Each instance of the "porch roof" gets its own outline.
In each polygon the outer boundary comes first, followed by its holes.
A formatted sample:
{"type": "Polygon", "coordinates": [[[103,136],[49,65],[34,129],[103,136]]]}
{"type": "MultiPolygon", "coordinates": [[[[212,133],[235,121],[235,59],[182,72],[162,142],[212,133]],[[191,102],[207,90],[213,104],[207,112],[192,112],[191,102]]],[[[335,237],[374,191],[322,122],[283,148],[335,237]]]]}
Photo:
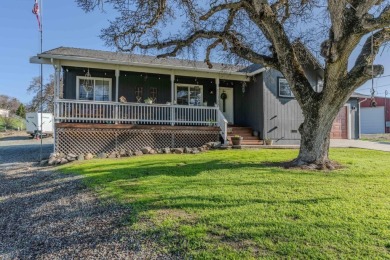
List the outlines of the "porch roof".
{"type": "Polygon", "coordinates": [[[30,59],[30,62],[35,63],[53,63],[53,59],[61,61],[72,61],[109,64],[126,66],[150,68],[154,68],[166,70],[185,71],[195,71],[221,75],[242,76],[251,76],[260,73],[265,69],[260,65],[240,66],[229,64],[213,63],[213,68],[209,68],[205,62],[171,58],[158,58],[154,56],[130,54],[121,52],[113,52],[87,49],[66,47],[59,47],[42,53],[30,59]]]}

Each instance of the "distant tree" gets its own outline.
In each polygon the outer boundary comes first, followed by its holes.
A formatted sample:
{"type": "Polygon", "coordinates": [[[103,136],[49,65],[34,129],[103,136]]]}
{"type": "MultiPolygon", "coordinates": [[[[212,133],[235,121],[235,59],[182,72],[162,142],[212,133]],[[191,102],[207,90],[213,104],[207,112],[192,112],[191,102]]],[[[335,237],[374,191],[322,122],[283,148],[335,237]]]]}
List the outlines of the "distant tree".
{"type": "Polygon", "coordinates": [[[17,115],[22,118],[25,118],[26,114],[25,106],[22,104],[21,103],[16,111],[16,115],[17,115]]]}
{"type": "Polygon", "coordinates": [[[212,53],[243,60],[278,70],[284,75],[304,115],[304,122],[300,125],[301,143],[299,155],[291,164],[296,166],[307,165],[311,167],[332,169],[333,165],[328,156],[332,124],[341,108],[356,89],[369,79],[383,73],[385,67],[372,64],[381,47],[390,41],[390,0],[230,0],[215,0],[211,1],[191,0],[75,0],[86,11],[92,11],[95,7],[104,8],[103,4],[111,4],[118,13],[117,18],[113,20],[108,28],[102,30],[102,38],[109,45],[114,46],[122,51],[143,51],[150,50],[162,57],[192,54],[198,50],[203,50],[205,62],[212,68],[212,53]],[[310,78],[304,70],[308,57],[312,56],[309,50],[314,50],[323,57],[317,64],[324,64],[323,90],[317,93],[310,83],[310,78]],[[360,53],[352,65],[350,62],[351,55],[355,49],[360,53]]]}
{"type": "Polygon", "coordinates": [[[29,104],[27,106],[27,111],[32,112],[40,111],[41,107],[41,102],[42,104],[43,112],[53,113],[54,109],[54,93],[55,79],[54,75],[50,75],[49,77],[49,81],[48,82],[43,84],[42,89],[42,96],[41,98],[40,85],[40,77],[35,77],[32,81],[30,87],[26,90],[30,93],[34,94],[33,98],[29,104]]]}
{"type": "Polygon", "coordinates": [[[15,114],[16,112],[16,111],[21,103],[17,98],[8,96],[6,95],[0,95],[0,108],[9,110],[10,112],[10,116],[15,114]]]}

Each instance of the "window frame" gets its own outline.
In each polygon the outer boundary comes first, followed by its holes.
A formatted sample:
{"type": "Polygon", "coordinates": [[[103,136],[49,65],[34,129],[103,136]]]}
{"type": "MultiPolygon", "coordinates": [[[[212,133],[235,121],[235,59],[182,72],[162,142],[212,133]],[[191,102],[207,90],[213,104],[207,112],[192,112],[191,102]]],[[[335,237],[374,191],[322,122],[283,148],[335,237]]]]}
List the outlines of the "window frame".
{"type": "MultiPolygon", "coordinates": [[[[192,87],[199,87],[200,89],[201,96],[200,98],[201,100],[199,106],[202,106],[203,102],[203,85],[193,84],[189,84],[175,83],[175,93],[174,93],[176,105],[177,103],[177,88],[180,87],[187,87],[188,91],[188,101],[190,101],[190,93],[189,88],[192,87]]],[[[185,106],[197,106],[195,105],[188,104],[186,105],[182,105],[185,106]]]]}
{"type": "Polygon", "coordinates": [[[277,79],[278,93],[278,97],[287,98],[289,98],[294,99],[295,97],[290,87],[288,82],[287,81],[284,77],[278,77],[277,79]],[[291,95],[284,95],[280,93],[281,87],[281,82],[284,81],[288,86],[290,90],[291,95]]]}
{"type": "Polygon", "coordinates": [[[94,77],[76,76],[76,100],[86,101],[101,102],[112,102],[112,78],[94,77]],[[95,98],[95,93],[96,87],[95,89],[96,81],[97,80],[109,81],[109,100],[105,101],[96,101],[95,98]],[[79,90],[80,92],[80,80],[84,80],[87,79],[93,80],[94,84],[93,93],[93,100],[88,100],[80,99],[80,95],[79,90]]]}

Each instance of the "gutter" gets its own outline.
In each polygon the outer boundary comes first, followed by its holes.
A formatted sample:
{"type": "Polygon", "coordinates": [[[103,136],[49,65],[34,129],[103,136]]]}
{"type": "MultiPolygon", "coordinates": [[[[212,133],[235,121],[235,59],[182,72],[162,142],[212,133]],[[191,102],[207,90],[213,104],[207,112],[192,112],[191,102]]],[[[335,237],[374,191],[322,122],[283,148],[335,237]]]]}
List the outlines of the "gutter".
{"type": "Polygon", "coordinates": [[[208,73],[221,74],[252,77],[253,76],[261,73],[268,70],[270,68],[264,67],[250,73],[237,72],[233,71],[213,70],[202,68],[177,66],[173,65],[155,64],[146,63],[138,62],[131,62],[117,61],[105,60],[93,58],[82,58],[70,56],[61,55],[39,54],[38,56],[34,56],[30,58],[30,63],[43,63],[38,61],[42,58],[49,59],[53,63],[53,59],[74,61],[87,62],[93,62],[106,64],[117,65],[122,65],[138,67],[162,68],[169,69],[173,69],[185,71],[199,71],[208,73]]]}
{"type": "Polygon", "coordinates": [[[265,67],[261,68],[257,70],[250,73],[245,74],[250,77],[253,76],[254,76],[261,73],[269,70],[269,69],[268,67],[265,67]]]}
{"type": "Polygon", "coordinates": [[[31,57],[30,60],[31,63],[37,63],[37,59],[43,58],[50,59],[54,59],[74,61],[87,62],[92,62],[108,64],[115,65],[120,65],[133,66],[142,67],[159,68],[172,69],[188,71],[199,71],[218,74],[226,74],[230,75],[245,76],[249,74],[244,73],[231,71],[227,72],[219,70],[212,70],[204,68],[198,68],[194,67],[192,68],[180,66],[170,65],[158,64],[154,64],[138,62],[131,62],[117,61],[105,60],[93,58],[82,58],[70,56],[60,55],[40,54],[37,56],[31,57]]]}

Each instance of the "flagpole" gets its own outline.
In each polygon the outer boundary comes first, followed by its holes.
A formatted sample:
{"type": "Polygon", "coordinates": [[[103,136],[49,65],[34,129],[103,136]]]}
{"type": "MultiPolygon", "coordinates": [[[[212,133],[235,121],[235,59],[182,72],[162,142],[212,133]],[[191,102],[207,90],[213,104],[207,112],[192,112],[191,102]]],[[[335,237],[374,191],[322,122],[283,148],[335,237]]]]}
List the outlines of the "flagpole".
{"type": "MultiPolygon", "coordinates": [[[[40,107],[40,125],[41,127],[40,132],[41,130],[40,137],[40,158],[39,162],[43,161],[42,160],[43,140],[42,142],[43,132],[43,65],[44,64],[40,63],[40,98],[41,102],[40,107]]],[[[42,1],[44,0],[39,0],[39,5],[40,11],[39,9],[40,23],[40,54],[42,54],[43,50],[43,29],[42,10],[42,1]]]]}

